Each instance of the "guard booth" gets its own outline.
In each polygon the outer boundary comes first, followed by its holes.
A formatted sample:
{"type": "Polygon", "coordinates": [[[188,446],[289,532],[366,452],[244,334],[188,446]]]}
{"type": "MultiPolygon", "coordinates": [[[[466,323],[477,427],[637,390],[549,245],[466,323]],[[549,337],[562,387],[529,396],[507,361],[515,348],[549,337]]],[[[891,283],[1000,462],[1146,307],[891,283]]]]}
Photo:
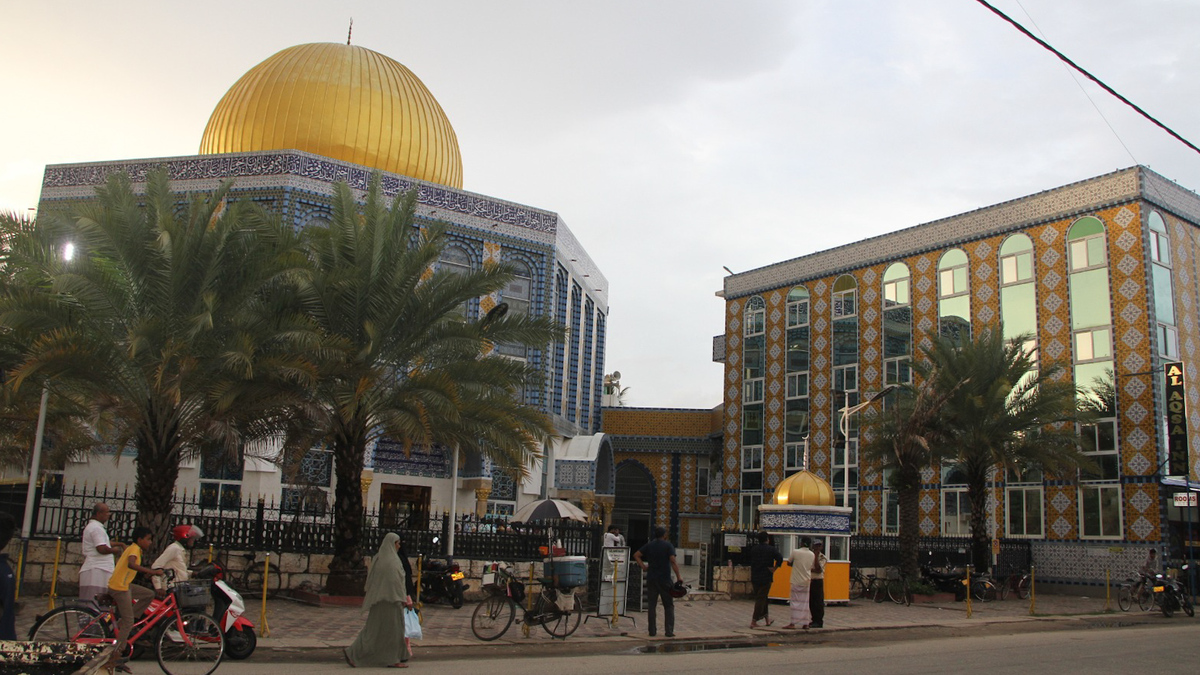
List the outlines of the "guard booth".
{"type": "Polygon", "coordinates": [[[815,542],[823,542],[828,563],[825,568],[824,589],[826,603],[845,603],[849,601],[850,527],[851,508],[837,506],[833,489],[826,481],[810,471],[799,471],[780,483],[769,504],[764,503],[758,507],[760,528],[770,534],[785,561],[783,566],[776,571],[769,595],[770,599],[787,600],[790,595],[791,566],[786,561],[793,550],[800,547],[801,538],[807,536],[815,542]]]}

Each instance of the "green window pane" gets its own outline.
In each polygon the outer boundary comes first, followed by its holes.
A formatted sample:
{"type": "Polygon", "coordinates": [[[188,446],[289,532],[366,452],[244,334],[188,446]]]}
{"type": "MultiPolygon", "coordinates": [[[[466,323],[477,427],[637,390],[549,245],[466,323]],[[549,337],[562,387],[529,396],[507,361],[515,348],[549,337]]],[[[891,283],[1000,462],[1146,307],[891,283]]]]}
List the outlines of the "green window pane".
{"type": "Polygon", "coordinates": [[[1158,264],[1153,264],[1152,270],[1155,310],[1158,322],[1175,325],[1175,317],[1171,278],[1171,270],[1158,264]]]}
{"type": "Polygon", "coordinates": [[[1070,303],[1072,328],[1077,329],[1111,325],[1111,316],[1109,300],[1108,270],[1103,268],[1070,274],[1070,303]]]}
{"type": "Polygon", "coordinates": [[[1003,335],[1006,340],[1025,333],[1036,334],[1037,330],[1036,317],[1036,301],[1034,284],[1027,283],[1002,287],[1000,292],[1001,298],[1001,311],[1003,335]]]}

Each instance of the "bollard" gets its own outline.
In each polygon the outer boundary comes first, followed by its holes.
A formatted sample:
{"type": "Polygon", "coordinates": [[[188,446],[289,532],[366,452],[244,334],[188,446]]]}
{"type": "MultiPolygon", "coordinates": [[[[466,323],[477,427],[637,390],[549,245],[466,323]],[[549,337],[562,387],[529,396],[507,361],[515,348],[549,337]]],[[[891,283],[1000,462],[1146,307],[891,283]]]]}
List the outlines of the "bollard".
{"type": "Polygon", "coordinates": [[[1113,611],[1111,604],[1111,576],[1110,569],[1106,568],[1105,573],[1105,581],[1106,594],[1105,603],[1102,611],[1109,612],[1113,611]]]}
{"type": "Polygon", "coordinates": [[[57,597],[56,590],[62,543],[61,537],[57,537],[56,550],[53,568],[52,584],[50,591],[47,609],[51,610],[55,608],[55,601],[57,597]]]}
{"type": "Polygon", "coordinates": [[[270,637],[270,631],[267,616],[267,594],[270,568],[269,570],[270,553],[268,552],[265,557],[264,564],[262,595],[262,604],[260,616],[261,633],[262,637],[270,637]]]}
{"type": "Polygon", "coordinates": [[[22,540],[19,550],[15,582],[14,601],[20,599],[20,592],[22,581],[22,575],[24,567],[24,559],[28,540],[22,540]]]}
{"type": "Polygon", "coordinates": [[[971,586],[971,577],[972,565],[968,564],[966,567],[966,577],[963,583],[965,584],[966,588],[965,600],[966,604],[966,614],[967,618],[971,618],[973,613],[971,586]]]}
{"type": "Polygon", "coordinates": [[[208,552],[207,561],[210,565],[213,561],[214,557],[214,548],[211,542],[208,548],[208,552]]]}
{"type": "MultiPolygon", "coordinates": [[[[613,563],[613,599],[612,614],[610,623],[610,627],[616,627],[618,619],[618,610],[619,568],[619,564],[614,558],[613,563]]],[[[601,564],[601,569],[603,569],[603,560],[601,564]]]]}
{"type": "Polygon", "coordinates": [[[417,560],[418,565],[417,566],[415,586],[417,593],[417,597],[415,603],[415,608],[423,625],[423,603],[421,599],[421,581],[424,556],[419,553],[417,560]]]}
{"type": "Polygon", "coordinates": [[[1036,614],[1036,583],[1035,566],[1031,564],[1030,567],[1030,606],[1029,613],[1031,616],[1036,614]]]}

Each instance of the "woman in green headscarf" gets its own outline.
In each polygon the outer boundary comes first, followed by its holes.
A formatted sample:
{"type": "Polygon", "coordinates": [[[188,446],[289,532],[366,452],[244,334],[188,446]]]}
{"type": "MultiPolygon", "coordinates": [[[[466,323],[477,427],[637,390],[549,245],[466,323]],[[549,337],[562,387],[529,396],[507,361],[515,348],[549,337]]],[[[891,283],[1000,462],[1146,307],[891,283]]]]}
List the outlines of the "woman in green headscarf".
{"type": "Polygon", "coordinates": [[[365,586],[365,594],[362,607],[368,614],[367,621],[353,644],[344,650],[345,659],[351,667],[365,666],[407,668],[408,655],[405,645],[404,609],[412,606],[413,593],[411,568],[406,557],[402,555],[400,537],[395,533],[387,533],[377,554],[372,560],[365,586]]]}

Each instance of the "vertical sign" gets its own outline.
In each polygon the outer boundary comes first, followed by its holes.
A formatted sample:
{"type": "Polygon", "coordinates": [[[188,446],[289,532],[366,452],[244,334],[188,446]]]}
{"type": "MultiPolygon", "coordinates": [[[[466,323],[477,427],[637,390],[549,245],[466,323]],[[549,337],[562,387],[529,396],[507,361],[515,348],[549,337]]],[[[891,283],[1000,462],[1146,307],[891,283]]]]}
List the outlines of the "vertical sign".
{"type": "Polygon", "coordinates": [[[1165,393],[1167,413],[1168,467],[1167,475],[1178,476],[1187,476],[1189,472],[1187,417],[1184,364],[1180,362],[1166,362],[1164,368],[1166,389],[1165,393]]]}

